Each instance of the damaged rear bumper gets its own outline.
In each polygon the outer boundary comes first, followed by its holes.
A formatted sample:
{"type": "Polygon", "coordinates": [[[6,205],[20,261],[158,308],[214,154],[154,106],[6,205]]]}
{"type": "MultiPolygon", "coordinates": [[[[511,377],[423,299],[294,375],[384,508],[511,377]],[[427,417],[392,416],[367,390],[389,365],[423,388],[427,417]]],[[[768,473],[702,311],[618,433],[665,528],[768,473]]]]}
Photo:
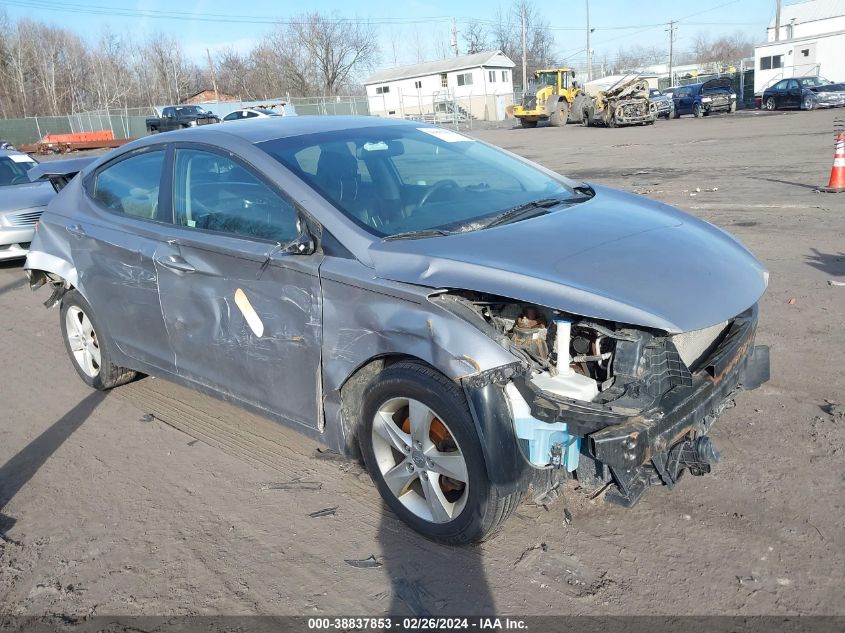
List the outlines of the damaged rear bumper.
{"type": "Polygon", "coordinates": [[[465,381],[464,386],[484,446],[492,481],[506,487],[537,487],[548,480],[548,468],[537,468],[528,462],[515,435],[508,402],[502,388],[510,381],[516,386],[538,420],[552,424],[566,423],[569,433],[580,438],[581,462],[576,476],[602,484],[613,480],[616,488],[608,493],[608,499],[625,506],[632,506],[650,485],[665,484],[671,488],[685,468],[694,474],[704,474],[719,456],[707,439],[700,441],[739,390],[754,390],[769,379],[769,347],[754,345],[757,320],[756,306],[733,320],[716,349],[694,375],[691,385],[673,387],[661,399],[658,405],[642,411],[624,410],[610,406],[561,398],[537,389],[517,367],[507,366],[485,376],[477,376],[465,381]]]}

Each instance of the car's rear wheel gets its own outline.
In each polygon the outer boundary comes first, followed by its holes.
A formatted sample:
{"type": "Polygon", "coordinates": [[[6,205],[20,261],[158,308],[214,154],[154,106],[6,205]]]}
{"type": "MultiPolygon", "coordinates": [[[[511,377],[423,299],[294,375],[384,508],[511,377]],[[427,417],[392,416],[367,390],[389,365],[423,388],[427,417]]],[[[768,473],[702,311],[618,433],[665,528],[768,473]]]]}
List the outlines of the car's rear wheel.
{"type": "Polygon", "coordinates": [[[770,111],[774,111],[776,108],[776,102],[774,98],[775,97],[768,97],[765,102],[765,106],[766,110],[770,111]]]}
{"type": "Polygon", "coordinates": [[[455,384],[428,366],[412,362],[401,362],[384,369],[368,386],[363,397],[362,420],[359,438],[364,461],[375,484],[387,504],[403,521],[428,538],[450,544],[460,544],[480,541],[492,535],[521,501],[522,492],[504,495],[489,481],[479,439],[463,393],[455,384]]]}
{"type": "Polygon", "coordinates": [[[108,342],[102,329],[95,320],[90,305],[75,289],[63,295],[60,314],[61,329],[67,352],[75,369],[84,382],[95,389],[106,390],[130,381],[135,377],[136,371],[116,366],[111,361],[108,342]]]}

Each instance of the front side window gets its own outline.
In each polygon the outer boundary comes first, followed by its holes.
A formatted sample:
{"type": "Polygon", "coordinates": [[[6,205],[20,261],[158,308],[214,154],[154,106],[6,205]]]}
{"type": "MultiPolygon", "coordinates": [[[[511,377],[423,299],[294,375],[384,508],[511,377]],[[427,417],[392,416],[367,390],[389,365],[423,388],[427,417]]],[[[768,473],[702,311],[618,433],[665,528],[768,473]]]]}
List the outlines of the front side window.
{"type": "Polygon", "coordinates": [[[297,213],[293,205],[275,192],[262,180],[240,163],[220,154],[194,149],[176,149],[173,200],[176,223],[181,226],[208,230],[281,243],[288,243],[297,237],[297,213]]]}
{"type": "Polygon", "coordinates": [[[164,150],[154,150],[134,155],[107,166],[96,174],[92,197],[102,205],[111,211],[145,219],[158,219],[158,204],[160,183],[165,154],[164,150]]]}
{"type": "Polygon", "coordinates": [[[27,155],[23,154],[13,154],[6,156],[0,156],[0,187],[21,184],[29,183],[28,171],[37,164],[34,160],[27,155]]]}
{"type": "Polygon", "coordinates": [[[280,162],[329,201],[342,213],[375,235],[382,237],[408,232],[431,230],[476,230],[487,220],[515,206],[540,200],[569,200],[581,197],[561,179],[550,175],[505,153],[452,131],[428,126],[378,126],[305,135],[258,143],[258,147],[280,162]]]}
{"type": "Polygon", "coordinates": [[[787,89],[791,90],[795,90],[799,89],[799,85],[797,80],[790,80],[787,85],[787,89]]]}

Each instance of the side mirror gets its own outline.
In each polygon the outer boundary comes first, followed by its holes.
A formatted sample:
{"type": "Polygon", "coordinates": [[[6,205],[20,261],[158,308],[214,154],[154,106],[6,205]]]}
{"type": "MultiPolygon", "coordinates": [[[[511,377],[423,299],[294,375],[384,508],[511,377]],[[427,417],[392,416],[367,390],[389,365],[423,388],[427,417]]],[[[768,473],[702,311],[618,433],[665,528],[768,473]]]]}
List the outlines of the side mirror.
{"type": "Polygon", "coordinates": [[[284,253],[295,255],[309,255],[314,253],[316,249],[315,243],[313,237],[306,231],[302,231],[295,240],[287,244],[283,249],[284,253]]]}

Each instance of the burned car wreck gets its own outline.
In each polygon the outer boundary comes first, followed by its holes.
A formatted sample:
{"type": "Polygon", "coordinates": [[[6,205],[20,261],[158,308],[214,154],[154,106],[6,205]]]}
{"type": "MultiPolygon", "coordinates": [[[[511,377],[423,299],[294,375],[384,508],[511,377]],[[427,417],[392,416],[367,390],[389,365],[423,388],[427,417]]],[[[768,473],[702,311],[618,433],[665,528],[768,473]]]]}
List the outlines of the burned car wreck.
{"type": "Polygon", "coordinates": [[[754,345],[758,302],[768,283],[768,272],[740,243],[722,230],[663,204],[588,183],[574,182],[531,162],[455,132],[413,122],[350,117],[298,117],[178,131],[136,141],[85,166],[76,178],[51,174],[60,191],[43,216],[25,267],[33,287],[51,286],[68,354],[81,379],[96,389],[114,388],[141,373],[164,377],[231,401],[292,426],[353,458],[361,456],[386,504],[404,521],[429,538],[451,543],[477,542],[495,531],[529,491],[540,496],[565,478],[577,478],[586,488],[610,487],[609,500],[632,506],[650,485],[674,486],[682,472],[705,474],[719,458],[708,429],[739,390],[756,388],[768,378],[768,349],[754,345]]]}

